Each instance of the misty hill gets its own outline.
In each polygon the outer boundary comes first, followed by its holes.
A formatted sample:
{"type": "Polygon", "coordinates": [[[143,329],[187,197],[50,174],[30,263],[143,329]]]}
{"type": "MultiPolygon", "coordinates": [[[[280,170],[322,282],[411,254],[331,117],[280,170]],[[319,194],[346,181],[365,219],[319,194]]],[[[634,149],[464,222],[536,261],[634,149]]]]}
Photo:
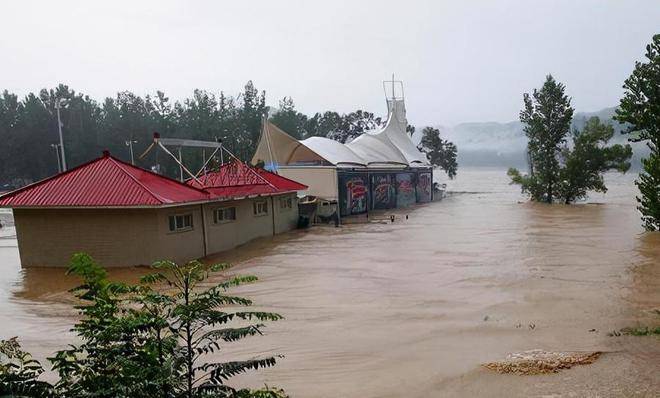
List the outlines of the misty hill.
{"type": "MultiPolygon", "coordinates": [[[[456,144],[458,148],[458,161],[461,166],[526,167],[525,149],[528,142],[523,130],[523,125],[519,120],[506,123],[492,122],[476,122],[462,123],[452,127],[442,126],[436,126],[441,132],[443,138],[448,139],[456,144]]],[[[612,119],[615,113],[616,107],[610,107],[594,112],[577,112],[574,116],[571,128],[581,130],[589,118],[596,116],[604,122],[608,122],[615,128],[615,135],[611,143],[627,143],[628,136],[621,134],[625,126],[612,119]]],[[[633,144],[634,153],[633,162],[633,168],[639,167],[639,158],[647,153],[645,145],[637,143],[633,144]]],[[[413,138],[417,143],[421,138],[421,129],[417,130],[413,138]]]]}

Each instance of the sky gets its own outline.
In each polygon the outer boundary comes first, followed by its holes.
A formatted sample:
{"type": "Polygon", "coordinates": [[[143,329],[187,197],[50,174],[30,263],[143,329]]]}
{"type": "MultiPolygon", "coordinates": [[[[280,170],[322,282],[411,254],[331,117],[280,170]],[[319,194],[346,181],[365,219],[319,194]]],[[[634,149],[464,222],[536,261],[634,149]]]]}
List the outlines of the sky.
{"type": "Polygon", "coordinates": [[[542,85],[548,72],[564,83],[577,111],[593,111],[617,105],[623,91],[621,86],[655,33],[660,33],[660,0],[561,0],[347,1],[343,0],[211,1],[67,1],[21,1],[0,1],[0,88],[22,95],[61,83],[99,100],[126,89],[141,95],[162,90],[174,101],[190,96],[195,88],[237,95],[248,80],[267,93],[268,104],[276,105],[283,96],[291,96],[299,110],[308,114],[328,110],[347,112],[361,108],[380,114],[386,113],[382,82],[394,76],[404,82],[408,121],[416,125],[451,125],[462,122],[515,120],[522,105],[522,94],[542,85]]]}

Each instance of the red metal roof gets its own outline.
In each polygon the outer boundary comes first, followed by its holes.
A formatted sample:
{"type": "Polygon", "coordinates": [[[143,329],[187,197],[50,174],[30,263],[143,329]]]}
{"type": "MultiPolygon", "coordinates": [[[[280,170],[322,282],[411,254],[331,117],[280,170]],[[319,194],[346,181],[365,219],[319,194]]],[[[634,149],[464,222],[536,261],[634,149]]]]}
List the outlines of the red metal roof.
{"type": "Polygon", "coordinates": [[[194,180],[188,180],[188,184],[195,187],[202,188],[211,193],[215,197],[224,199],[258,195],[265,195],[297,191],[307,189],[307,186],[273,173],[267,171],[263,169],[251,167],[239,161],[232,161],[221,166],[219,170],[208,173],[198,177],[199,183],[194,180]]]}
{"type": "Polygon", "coordinates": [[[104,153],[102,157],[69,170],[4,195],[0,197],[0,207],[128,207],[157,206],[209,200],[211,196],[208,192],[131,165],[104,153]]]}

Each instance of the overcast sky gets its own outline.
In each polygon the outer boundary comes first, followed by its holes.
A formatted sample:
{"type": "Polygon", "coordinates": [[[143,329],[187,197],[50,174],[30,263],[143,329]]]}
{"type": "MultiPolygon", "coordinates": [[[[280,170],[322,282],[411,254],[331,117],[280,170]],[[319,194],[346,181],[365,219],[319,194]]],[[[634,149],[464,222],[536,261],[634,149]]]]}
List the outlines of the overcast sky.
{"type": "Polygon", "coordinates": [[[0,88],[21,94],[64,83],[99,100],[125,89],[141,94],[164,90],[173,100],[189,96],[196,87],[235,94],[251,78],[259,89],[266,90],[269,104],[276,104],[281,96],[292,96],[299,109],[307,114],[330,109],[346,112],[359,108],[385,114],[381,81],[394,74],[404,81],[409,121],[414,124],[452,124],[468,121],[508,121],[516,119],[522,102],[522,93],[540,86],[548,72],[566,85],[578,111],[592,111],[618,104],[622,84],[654,33],[660,33],[660,1],[605,0],[517,1],[489,0],[475,1],[439,1],[389,0],[367,1],[245,1],[27,1],[0,2],[0,88]]]}

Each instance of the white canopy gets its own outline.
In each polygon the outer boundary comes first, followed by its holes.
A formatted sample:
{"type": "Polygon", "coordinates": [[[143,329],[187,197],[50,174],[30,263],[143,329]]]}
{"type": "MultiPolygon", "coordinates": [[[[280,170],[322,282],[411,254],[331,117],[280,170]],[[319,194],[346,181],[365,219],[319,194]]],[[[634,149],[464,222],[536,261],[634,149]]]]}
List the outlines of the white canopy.
{"type": "Polygon", "coordinates": [[[259,143],[252,162],[264,161],[267,167],[319,165],[341,167],[370,167],[374,168],[391,167],[401,168],[406,167],[430,167],[425,155],[416,148],[406,130],[407,124],[404,100],[391,98],[387,100],[388,108],[388,118],[385,127],[379,130],[364,133],[346,145],[324,137],[313,137],[300,141],[296,140],[269,122],[265,124],[259,143]]]}
{"type": "Polygon", "coordinates": [[[310,138],[300,141],[300,143],[322,157],[330,163],[334,165],[343,165],[341,164],[366,166],[364,159],[354,152],[346,145],[331,139],[323,137],[310,137],[310,138]]]}

